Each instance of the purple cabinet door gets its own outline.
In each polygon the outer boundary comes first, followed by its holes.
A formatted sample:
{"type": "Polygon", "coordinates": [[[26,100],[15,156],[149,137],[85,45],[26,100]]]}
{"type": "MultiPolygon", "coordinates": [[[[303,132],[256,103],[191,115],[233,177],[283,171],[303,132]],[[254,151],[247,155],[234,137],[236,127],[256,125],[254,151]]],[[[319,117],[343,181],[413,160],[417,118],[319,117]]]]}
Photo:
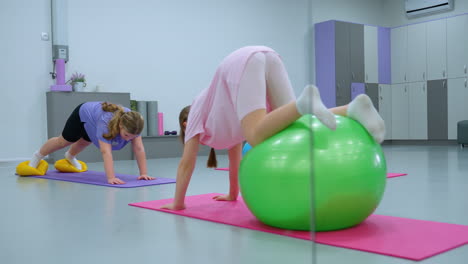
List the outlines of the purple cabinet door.
{"type": "Polygon", "coordinates": [[[356,96],[360,94],[364,94],[365,92],[365,84],[363,83],[352,83],[351,86],[351,100],[353,100],[356,96]]]}

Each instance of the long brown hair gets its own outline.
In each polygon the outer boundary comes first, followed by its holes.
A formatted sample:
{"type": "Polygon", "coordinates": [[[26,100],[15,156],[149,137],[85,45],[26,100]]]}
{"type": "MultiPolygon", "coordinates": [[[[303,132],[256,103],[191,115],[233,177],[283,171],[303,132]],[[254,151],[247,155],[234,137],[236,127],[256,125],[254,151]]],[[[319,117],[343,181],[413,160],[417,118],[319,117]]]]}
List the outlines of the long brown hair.
{"type": "MultiPolygon", "coordinates": [[[[184,126],[184,123],[187,122],[190,109],[191,106],[185,106],[181,111],[179,115],[180,135],[180,137],[182,144],[185,144],[185,132],[186,126],[184,126]]],[[[210,168],[216,168],[217,166],[217,160],[215,150],[211,148],[209,156],[207,163],[207,167],[210,168]]]]}
{"type": "Polygon", "coordinates": [[[179,115],[180,134],[180,137],[182,144],[185,144],[185,128],[184,123],[187,122],[190,109],[191,105],[184,107],[181,111],[179,115]]]}
{"type": "Polygon", "coordinates": [[[135,135],[140,134],[144,126],[144,120],[140,113],[133,111],[125,112],[122,106],[107,102],[102,102],[102,110],[108,112],[113,112],[114,114],[112,118],[108,124],[108,133],[103,135],[104,138],[109,140],[115,138],[120,132],[120,125],[124,129],[129,133],[135,135]]]}

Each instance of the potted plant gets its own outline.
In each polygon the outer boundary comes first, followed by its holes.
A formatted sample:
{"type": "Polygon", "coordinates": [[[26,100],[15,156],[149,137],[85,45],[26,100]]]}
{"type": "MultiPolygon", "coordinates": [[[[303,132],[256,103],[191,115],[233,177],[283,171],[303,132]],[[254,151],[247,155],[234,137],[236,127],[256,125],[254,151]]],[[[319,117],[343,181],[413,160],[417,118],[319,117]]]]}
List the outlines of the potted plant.
{"type": "Polygon", "coordinates": [[[77,72],[75,72],[71,77],[69,81],[67,82],[70,82],[72,86],[74,91],[78,92],[82,92],[84,91],[84,87],[86,87],[86,82],[85,75],[77,72]]]}

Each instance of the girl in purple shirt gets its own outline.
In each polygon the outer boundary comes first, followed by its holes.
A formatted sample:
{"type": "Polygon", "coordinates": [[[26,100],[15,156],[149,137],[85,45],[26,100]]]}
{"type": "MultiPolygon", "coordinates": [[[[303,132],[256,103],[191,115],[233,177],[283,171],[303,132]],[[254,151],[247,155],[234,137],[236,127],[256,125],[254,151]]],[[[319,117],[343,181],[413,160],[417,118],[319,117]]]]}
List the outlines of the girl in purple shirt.
{"type": "Polygon", "coordinates": [[[81,165],[75,156],[92,143],[101,150],[102,153],[107,180],[109,184],[121,184],[126,183],[115,177],[113,163],[112,150],[119,150],[126,146],[128,142],[132,142],[132,149],[135,154],[140,173],[139,180],[152,180],[154,178],[147,175],[146,155],[140,134],[144,126],[144,119],[139,113],[115,104],[104,102],[88,102],[78,105],[68,119],[61,135],[57,137],[50,138],[39,150],[34,153],[32,158],[28,164],[32,167],[37,167],[41,159],[47,155],[70,145],[70,149],[65,154],[65,158],[74,166],[81,171],[81,165]]]}

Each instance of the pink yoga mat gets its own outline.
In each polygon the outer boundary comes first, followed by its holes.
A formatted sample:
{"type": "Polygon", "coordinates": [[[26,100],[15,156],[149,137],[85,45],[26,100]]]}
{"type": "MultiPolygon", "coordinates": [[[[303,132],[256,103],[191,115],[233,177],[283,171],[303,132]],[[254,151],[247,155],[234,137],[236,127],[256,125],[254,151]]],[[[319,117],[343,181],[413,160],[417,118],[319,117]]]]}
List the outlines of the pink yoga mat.
{"type": "Polygon", "coordinates": [[[387,178],[391,178],[403,176],[408,175],[405,173],[387,173],[387,178]]]}
{"type": "Polygon", "coordinates": [[[81,183],[88,184],[99,185],[111,187],[122,188],[128,188],[164,184],[170,183],[174,183],[177,181],[175,179],[167,178],[159,178],[159,177],[154,180],[137,180],[138,176],[137,175],[115,174],[117,178],[123,180],[126,184],[111,184],[107,183],[107,179],[104,172],[90,171],[83,172],[79,173],[63,173],[56,170],[50,170],[43,176],[28,176],[34,178],[42,178],[47,179],[81,183]]]}
{"type": "MultiPolygon", "coordinates": [[[[404,218],[379,215],[371,215],[366,221],[355,227],[343,230],[326,232],[318,232],[315,239],[317,243],[386,255],[413,260],[422,260],[468,243],[468,226],[404,218]]],[[[221,202],[211,199],[217,194],[213,193],[186,197],[186,203],[187,209],[178,211],[159,209],[159,207],[173,201],[169,199],[133,203],[128,205],[154,210],[220,223],[301,239],[311,240],[310,233],[306,231],[296,231],[280,229],[264,225],[251,214],[241,198],[234,202],[221,202]]]]}
{"type": "MultiPolygon", "coordinates": [[[[387,173],[387,178],[391,178],[396,177],[408,175],[405,173],[387,173]]],[[[215,170],[229,171],[229,168],[216,168],[215,170]]]]}

